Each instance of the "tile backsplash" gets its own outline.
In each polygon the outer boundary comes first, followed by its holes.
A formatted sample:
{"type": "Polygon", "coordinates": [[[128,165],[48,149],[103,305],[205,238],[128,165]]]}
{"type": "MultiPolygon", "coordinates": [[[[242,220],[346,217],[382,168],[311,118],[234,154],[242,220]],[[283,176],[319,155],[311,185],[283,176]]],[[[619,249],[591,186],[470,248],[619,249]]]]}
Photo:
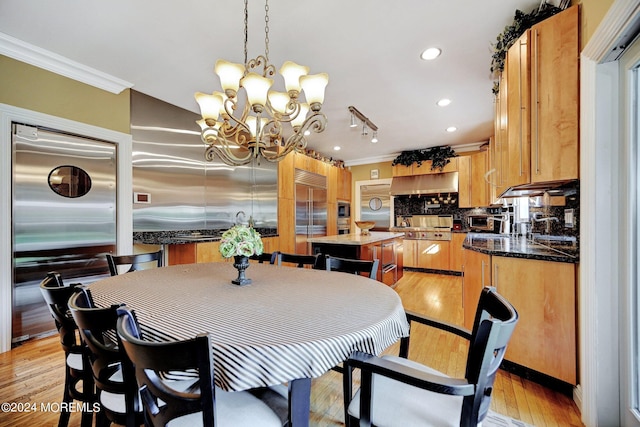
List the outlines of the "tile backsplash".
{"type": "MultiPolygon", "coordinates": [[[[579,219],[580,215],[579,184],[577,183],[573,186],[565,189],[564,205],[556,206],[543,206],[540,197],[530,199],[529,216],[531,221],[534,216],[556,218],[550,221],[550,229],[548,234],[546,231],[546,222],[542,221],[538,222],[534,221],[532,231],[536,233],[574,237],[579,237],[579,219]],[[573,226],[569,228],[565,222],[565,210],[573,210],[573,226]]],[[[486,215],[499,216],[508,209],[501,206],[474,208],[459,208],[456,194],[451,194],[451,200],[448,204],[443,203],[449,195],[442,195],[443,201],[438,205],[434,205],[432,198],[437,196],[396,196],[394,200],[394,219],[401,217],[421,214],[452,215],[455,220],[460,220],[463,230],[469,228],[468,215],[486,215]]],[[[495,221],[495,232],[499,230],[499,222],[495,221]]]]}

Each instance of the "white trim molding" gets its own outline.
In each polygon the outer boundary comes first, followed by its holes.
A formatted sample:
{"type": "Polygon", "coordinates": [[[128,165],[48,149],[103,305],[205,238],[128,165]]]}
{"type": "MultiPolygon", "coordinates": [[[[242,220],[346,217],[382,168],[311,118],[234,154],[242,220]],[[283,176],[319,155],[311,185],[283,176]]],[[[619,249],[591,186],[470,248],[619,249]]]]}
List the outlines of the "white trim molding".
{"type": "Polygon", "coordinates": [[[37,126],[43,126],[62,131],[112,142],[117,145],[117,236],[117,253],[133,253],[132,186],[132,139],[131,135],[12,106],[0,103],[0,183],[0,253],[0,353],[11,350],[12,320],[12,198],[12,145],[11,124],[15,122],[37,126]]]}
{"type": "Polygon", "coordinates": [[[580,82],[581,212],[581,237],[579,305],[579,343],[580,385],[574,393],[574,399],[580,405],[583,423],[587,426],[597,426],[620,425],[619,362],[618,332],[619,292],[619,269],[618,244],[620,233],[628,231],[624,227],[619,231],[617,207],[621,196],[620,191],[619,160],[620,150],[617,61],[605,63],[607,57],[623,34],[631,28],[640,15],[640,2],[636,0],[616,0],[612,5],[581,54],[580,82]]]}
{"type": "Polygon", "coordinates": [[[4,55],[29,64],[72,79],[118,95],[124,90],[133,87],[133,84],[59,55],[0,32],[0,54],[4,55]]]}

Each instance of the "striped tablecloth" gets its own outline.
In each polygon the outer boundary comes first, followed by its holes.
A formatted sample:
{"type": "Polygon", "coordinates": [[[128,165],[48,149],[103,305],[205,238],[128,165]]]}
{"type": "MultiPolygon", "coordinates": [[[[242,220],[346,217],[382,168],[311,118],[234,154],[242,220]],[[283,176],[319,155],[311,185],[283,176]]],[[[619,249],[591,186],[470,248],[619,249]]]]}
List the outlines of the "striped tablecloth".
{"type": "Polygon", "coordinates": [[[210,333],[213,345],[216,384],[226,390],[234,391],[284,383],[295,379],[318,377],[345,359],[355,350],[378,354],[409,332],[401,301],[394,290],[379,282],[351,274],[252,263],[246,274],[254,283],[241,287],[230,283],[238,274],[231,263],[208,263],[165,267],[124,274],[99,281],[89,286],[96,304],[100,306],[123,303],[134,309],[142,326],[160,332],[164,340],[194,338],[199,333],[210,333]]]}

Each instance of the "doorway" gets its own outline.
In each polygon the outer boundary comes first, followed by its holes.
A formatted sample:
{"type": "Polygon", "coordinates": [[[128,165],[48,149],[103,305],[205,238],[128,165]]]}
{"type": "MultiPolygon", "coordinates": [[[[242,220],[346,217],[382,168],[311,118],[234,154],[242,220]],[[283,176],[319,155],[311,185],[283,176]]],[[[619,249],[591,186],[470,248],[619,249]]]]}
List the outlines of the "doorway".
{"type": "Polygon", "coordinates": [[[12,292],[12,345],[45,334],[55,329],[39,289],[39,283],[49,271],[58,271],[66,283],[89,283],[109,275],[105,255],[116,251],[116,148],[115,144],[30,125],[12,123],[12,259],[13,269],[12,292]]]}

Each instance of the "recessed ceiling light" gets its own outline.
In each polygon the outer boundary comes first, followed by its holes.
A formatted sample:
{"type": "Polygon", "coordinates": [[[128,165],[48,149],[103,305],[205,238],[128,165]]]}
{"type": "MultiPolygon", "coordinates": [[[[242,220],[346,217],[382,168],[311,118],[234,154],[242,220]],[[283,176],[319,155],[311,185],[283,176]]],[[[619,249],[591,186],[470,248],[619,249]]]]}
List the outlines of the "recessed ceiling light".
{"type": "Polygon", "coordinates": [[[437,102],[437,105],[442,107],[447,106],[451,103],[451,100],[446,98],[443,98],[437,102]]]}
{"type": "Polygon", "coordinates": [[[458,129],[454,126],[450,126],[452,127],[449,127],[445,130],[448,132],[454,132],[458,129]]]}
{"type": "Polygon", "coordinates": [[[339,146],[335,146],[332,148],[336,151],[342,150],[341,149],[341,147],[339,146]]]}
{"type": "Polygon", "coordinates": [[[431,47],[422,52],[421,57],[424,60],[432,60],[436,58],[441,54],[441,50],[439,48],[431,47]]]}

